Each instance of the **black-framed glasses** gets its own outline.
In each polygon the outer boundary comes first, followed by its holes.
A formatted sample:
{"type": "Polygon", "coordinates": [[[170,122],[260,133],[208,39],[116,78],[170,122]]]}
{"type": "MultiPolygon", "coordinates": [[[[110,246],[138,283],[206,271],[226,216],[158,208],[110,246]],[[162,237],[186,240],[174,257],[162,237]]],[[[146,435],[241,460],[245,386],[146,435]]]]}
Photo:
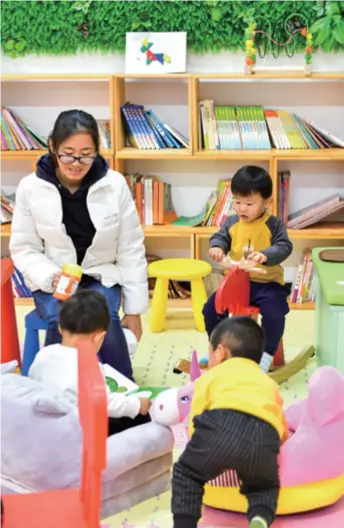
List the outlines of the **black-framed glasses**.
{"type": "Polygon", "coordinates": [[[91,166],[96,158],[96,156],[76,156],[64,154],[58,154],[57,152],[57,156],[59,160],[60,160],[62,164],[68,165],[72,164],[77,161],[81,164],[87,166],[91,166]]]}

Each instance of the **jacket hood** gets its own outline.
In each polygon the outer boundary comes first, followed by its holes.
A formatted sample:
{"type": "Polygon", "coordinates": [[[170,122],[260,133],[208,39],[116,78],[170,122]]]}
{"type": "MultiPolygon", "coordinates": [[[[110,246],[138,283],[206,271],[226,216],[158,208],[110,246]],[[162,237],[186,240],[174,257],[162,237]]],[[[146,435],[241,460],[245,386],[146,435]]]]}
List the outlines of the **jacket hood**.
{"type": "MultiPolygon", "coordinates": [[[[53,185],[58,186],[60,183],[56,175],[56,171],[51,154],[48,154],[41,157],[38,161],[36,167],[36,175],[37,177],[53,184],[53,185]]],[[[107,174],[108,168],[108,164],[102,156],[98,155],[95,160],[89,171],[82,182],[82,188],[88,188],[107,174]]]]}

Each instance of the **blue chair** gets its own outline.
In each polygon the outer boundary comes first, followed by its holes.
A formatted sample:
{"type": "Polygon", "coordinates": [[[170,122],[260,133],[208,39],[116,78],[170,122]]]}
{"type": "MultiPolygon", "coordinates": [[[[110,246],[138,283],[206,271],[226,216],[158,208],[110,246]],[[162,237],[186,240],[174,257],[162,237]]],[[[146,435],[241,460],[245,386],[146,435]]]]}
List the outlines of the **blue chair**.
{"type": "Polygon", "coordinates": [[[48,330],[48,324],[42,319],[38,315],[35,309],[25,316],[25,339],[24,344],[22,365],[21,374],[27,377],[31,364],[33,363],[34,359],[40,348],[39,337],[39,330],[48,330]]]}

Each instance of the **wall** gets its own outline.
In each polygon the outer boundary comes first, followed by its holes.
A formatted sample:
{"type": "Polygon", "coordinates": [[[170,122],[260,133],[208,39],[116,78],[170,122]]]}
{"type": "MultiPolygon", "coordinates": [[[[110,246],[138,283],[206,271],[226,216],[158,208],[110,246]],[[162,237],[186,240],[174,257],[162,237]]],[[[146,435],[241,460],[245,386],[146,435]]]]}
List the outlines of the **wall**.
{"type": "MultiPolygon", "coordinates": [[[[309,118],[341,137],[344,118],[344,83],[297,81],[279,81],[257,82],[249,79],[239,83],[229,82],[202,82],[200,89],[200,98],[212,97],[217,104],[260,104],[294,111],[305,118],[309,118]]],[[[10,106],[40,133],[48,134],[55,118],[61,110],[74,107],[82,107],[92,113],[98,118],[107,118],[109,114],[109,101],[106,82],[55,82],[5,83],[2,89],[2,104],[10,106]]],[[[177,214],[188,215],[198,214],[210,193],[215,187],[218,179],[230,177],[243,163],[222,161],[128,161],[125,172],[143,172],[147,174],[157,174],[165,181],[173,184],[173,198],[177,214]]],[[[280,169],[292,172],[291,197],[291,212],[336,192],[344,192],[343,177],[343,162],[283,162],[280,169]]],[[[31,56],[21,59],[2,58],[2,73],[114,73],[124,71],[124,56],[117,54],[104,56],[100,54],[80,55],[73,57],[39,57],[31,56]]],[[[143,82],[132,82],[127,84],[127,100],[149,106],[160,116],[183,133],[187,135],[187,84],[166,81],[157,86],[153,81],[143,82]]],[[[240,53],[223,52],[217,55],[188,55],[187,72],[201,72],[242,71],[244,56],[240,53]]],[[[22,176],[31,171],[31,162],[2,162],[2,185],[9,189],[15,187],[22,176]]],[[[343,71],[343,54],[332,55],[319,53],[314,58],[314,70],[343,71]]],[[[148,242],[149,250],[164,256],[176,251],[182,256],[187,250],[183,241],[172,248],[166,243],[155,239],[148,242]]],[[[292,280],[297,262],[305,243],[297,242],[293,256],[286,263],[286,277],[292,280]]],[[[279,66],[302,65],[302,55],[277,61],[279,66]]],[[[263,60],[259,65],[275,66],[275,60],[263,60]]],[[[324,242],[313,241],[313,245],[319,245],[324,242]]],[[[267,164],[261,163],[267,169],[267,164]]]]}

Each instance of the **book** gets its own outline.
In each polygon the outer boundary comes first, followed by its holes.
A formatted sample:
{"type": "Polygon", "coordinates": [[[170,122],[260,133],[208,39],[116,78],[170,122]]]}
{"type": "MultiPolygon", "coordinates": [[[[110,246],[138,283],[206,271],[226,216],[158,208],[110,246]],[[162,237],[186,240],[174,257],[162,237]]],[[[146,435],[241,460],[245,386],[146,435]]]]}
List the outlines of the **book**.
{"type": "Polygon", "coordinates": [[[157,150],[165,148],[189,148],[189,140],[177,130],[159,119],[157,115],[150,109],[146,110],[142,105],[127,103],[121,107],[121,111],[126,133],[127,140],[132,147],[144,150],[157,150]]]}
{"type": "Polygon", "coordinates": [[[32,130],[28,125],[24,123],[14,111],[6,107],[1,107],[1,150],[5,151],[20,150],[38,150],[47,148],[47,139],[42,137],[32,130]]]}
{"type": "Polygon", "coordinates": [[[301,304],[307,302],[315,302],[316,282],[316,274],[311,252],[307,247],[303,253],[302,258],[298,265],[295,277],[291,289],[290,300],[292,303],[301,304]]]}
{"type": "Polygon", "coordinates": [[[106,120],[97,120],[98,127],[100,139],[100,145],[101,149],[110,149],[111,147],[111,136],[110,121],[106,120]]]}
{"type": "Polygon", "coordinates": [[[328,217],[334,213],[340,211],[344,211],[344,200],[338,193],[301,209],[293,214],[289,215],[288,220],[287,227],[291,229],[301,229],[314,224],[328,217]]]}
{"type": "Polygon", "coordinates": [[[223,149],[232,150],[268,150],[273,147],[279,149],[304,149],[344,148],[344,141],[333,134],[315,124],[313,121],[307,121],[293,113],[284,110],[274,109],[265,109],[261,106],[216,106],[212,100],[204,100],[199,103],[200,122],[200,147],[209,150],[223,149]]]}
{"type": "Polygon", "coordinates": [[[172,198],[172,188],[170,184],[160,181],[158,177],[154,175],[144,175],[140,173],[126,174],[125,178],[129,187],[136,205],[141,224],[145,226],[171,224],[177,217],[174,208],[172,198]]]}
{"type": "Polygon", "coordinates": [[[205,206],[199,214],[191,217],[181,216],[172,222],[173,225],[180,226],[185,226],[192,227],[204,225],[203,224],[207,211],[207,206],[205,206]]]}
{"type": "Polygon", "coordinates": [[[32,297],[32,293],[28,287],[26,286],[24,278],[20,271],[15,267],[11,278],[12,282],[12,286],[13,294],[15,298],[28,298],[32,297]]]}
{"type": "Polygon", "coordinates": [[[1,190],[0,198],[1,212],[1,225],[11,223],[15,204],[15,194],[10,195],[1,190]]]}
{"type": "Polygon", "coordinates": [[[111,393],[120,393],[128,396],[132,395],[136,395],[143,398],[154,399],[157,395],[166,390],[168,388],[152,387],[140,387],[129,379],[123,375],[111,366],[107,364],[101,364],[101,369],[102,369],[106,384],[108,388],[111,393]]]}
{"type": "Polygon", "coordinates": [[[288,221],[289,207],[290,185],[290,171],[283,171],[278,173],[278,188],[277,192],[278,206],[278,214],[281,219],[286,225],[288,221]]]}

